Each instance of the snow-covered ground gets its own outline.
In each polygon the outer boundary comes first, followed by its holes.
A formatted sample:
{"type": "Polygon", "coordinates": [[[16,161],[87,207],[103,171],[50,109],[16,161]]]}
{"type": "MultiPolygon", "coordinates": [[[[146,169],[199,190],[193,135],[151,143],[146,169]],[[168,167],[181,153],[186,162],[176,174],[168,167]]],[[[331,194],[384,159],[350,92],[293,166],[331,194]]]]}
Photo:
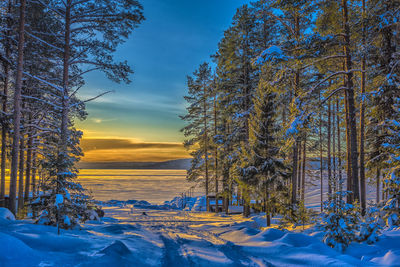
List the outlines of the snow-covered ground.
{"type": "Polygon", "coordinates": [[[0,223],[0,266],[149,266],[315,266],[378,266],[389,265],[394,266],[400,264],[400,230],[385,231],[378,242],[372,245],[354,243],[343,254],[327,246],[321,242],[323,234],[314,227],[302,232],[277,230],[276,225],[272,228],[265,228],[265,220],[260,214],[247,219],[239,215],[227,215],[202,212],[175,210],[145,209],[129,205],[111,206],[103,206],[106,215],[101,222],[93,221],[86,224],[81,229],[62,231],[59,237],[55,227],[32,224],[28,221],[14,221],[10,218],[6,219],[6,212],[2,209],[0,223]]]}
{"type": "MultiPolygon", "coordinates": [[[[321,243],[324,233],[315,226],[307,227],[303,232],[301,227],[292,231],[278,230],[278,219],[273,219],[273,227],[266,229],[263,214],[255,215],[249,218],[244,218],[240,215],[226,215],[205,212],[205,197],[185,199],[175,198],[162,204],[151,204],[146,201],[116,201],[100,202],[105,212],[105,217],[100,221],[88,222],[79,229],[63,231],[59,237],[55,227],[32,224],[29,220],[15,221],[13,215],[0,207],[0,267],[17,266],[161,266],[315,266],[400,266],[400,229],[384,230],[377,243],[370,245],[363,243],[352,243],[343,254],[321,243]]],[[[317,181],[313,182],[310,176],[307,184],[306,205],[318,211],[320,199],[319,195],[320,189],[317,181]]],[[[374,192],[371,188],[369,198],[374,199],[374,192]]],[[[118,189],[112,194],[118,199],[118,189]]],[[[315,173],[316,180],[319,173],[315,173]]]]}

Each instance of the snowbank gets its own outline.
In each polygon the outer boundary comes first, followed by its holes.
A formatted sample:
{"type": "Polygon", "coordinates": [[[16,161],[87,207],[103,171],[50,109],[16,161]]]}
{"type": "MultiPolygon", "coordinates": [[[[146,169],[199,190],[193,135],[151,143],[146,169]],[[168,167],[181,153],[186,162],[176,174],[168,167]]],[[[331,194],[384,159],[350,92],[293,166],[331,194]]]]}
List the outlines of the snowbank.
{"type": "MultiPolygon", "coordinates": [[[[131,213],[131,205],[144,205],[135,200],[134,204],[116,206],[104,205],[105,216],[100,223],[87,223],[79,230],[62,231],[59,237],[55,227],[31,224],[27,221],[6,220],[9,222],[0,226],[0,266],[126,266],[225,266],[355,266],[394,266],[400,262],[400,229],[384,230],[379,241],[371,245],[364,243],[352,243],[344,254],[327,246],[321,241],[323,234],[315,226],[302,233],[265,227],[265,218],[262,214],[246,218],[241,215],[229,215],[173,209],[164,210],[135,208],[131,213]]],[[[189,199],[186,209],[205,208],[205,197],[189,199]]],[[[177,207],[181,200],[177,199],[165,204],[165,207],[177,207]]],[[[6,209],[1,209],[2,218],[8,217],[6,209]]]]}
{"type": "Polygon", "coordinates": [[[15,221],[15,216],[6,208],[0,207],[0,222],[3,221],[3,222],[10,221],[15,221]]]}

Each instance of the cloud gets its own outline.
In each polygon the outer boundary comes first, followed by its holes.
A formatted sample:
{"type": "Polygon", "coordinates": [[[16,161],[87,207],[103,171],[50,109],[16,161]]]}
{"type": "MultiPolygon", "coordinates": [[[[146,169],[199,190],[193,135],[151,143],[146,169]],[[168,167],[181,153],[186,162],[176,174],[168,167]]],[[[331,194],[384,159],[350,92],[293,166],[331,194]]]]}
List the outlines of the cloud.
{"type": "MultiPolygon", "coordinates": [[[[117,93],[97,99],[94,101],[89,103],[88,106],[93,108],[94,107],[107,108],[127,110],[159,111],[177,114],[185,113],[185,109],[183,97],[177,98],[177,96],[155,94],[145,93],[139,94],[134,97],[125,95],[121,93],[117,93]]],[[[84,93],[79,96],[83,99],[88,98],[84,93]]]]}
{"type": "Polygon", "coordinates": [[[165,143],[161,142],[155,143],[135,141],[130,139],[106,138],[97,138],[95,139],[83,139],[81,144],[85,155],[82,159],[83,162],[153,162],[187,158],[189,157],[189,154],[182,143],[165,143]]]}
{"type": "Polygon", "coordinates": [[[93,118],[91,119],[94,123],[99,124],[104,122],[115,121],[115,119],[107,119],[97,118],[93,118]]]}
{"type": "Polygon", "coordinates": [[[191,156],[182,148],[180,149],[149,149],[133,150],[129,149],[101,150],[90,151],[86,153],[84,157],[82,158],[82,162],[158,162],[172,160],[188,158],[191,156]]]}
{"type": "Polygon", "coordinates": [[[125,150],[154,149],[182,149],[184,144],[180,143],[166,143],[160,142],[156,143],[150,142],[133,142],[129,139],[102,139],[98,138],[96,139],[84,139],[81,141],[81,145],[84,152],[89,152],[95,150],[125,150]]]}

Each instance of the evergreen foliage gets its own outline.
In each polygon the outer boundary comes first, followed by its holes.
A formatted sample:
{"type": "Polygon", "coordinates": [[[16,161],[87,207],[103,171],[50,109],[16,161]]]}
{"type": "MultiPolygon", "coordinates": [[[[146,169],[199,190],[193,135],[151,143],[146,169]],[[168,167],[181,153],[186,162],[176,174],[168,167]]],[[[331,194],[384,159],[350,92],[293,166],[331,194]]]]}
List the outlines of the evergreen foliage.
{"type": "Polygon", "coordinates": [[[110,80],[117,82],[130,82],[129,76],[132,72],[126,62],[115,62],[113,55],[119,44],[123,43],[144,18],[141,4],[137,1],[126,0],[118,1],[105,0],[97,1],[90,0],[86,1],[73,0],[59,1],[5,0],[0,3],[0,82],[2,90],[2,110],[0,118],[2,130],[0,205],[4,197],[6,161],[11,161],[10,201],[9,206],[13,213],[17,213],[15,201],[18,196],[18,214],[22,217],[26,216],[28,200],[33,197],[31,205],[34,217],[40,216],[38,220],[50,225],[57,225],[62,228],[70,228],[78,223],[86,220],[88,207],[92,205],[86,190],[79,184],[75,165],[83,154],[79,144],[83,133],[74,129],[74,120],[86,118],[85,103],[91,100],[82,100],[77,97],[77,92],[85,83],[83,75],[92,71],[103,71],[110,80]],[[12,144],[11,155],[8,157],[10,138],[12,144]],[[14,99],[11,104],[11,95],[14,99]]]}
{"type": "Polygon", "coordinates": [[[325,233],[325,235],[323,239],[324,243],[340,251],[344,251],[350,243],[356,240],[360,221],[360,212],[357,203],[350,204],[345,202],[344,199],[349,192],[335,192],[333,196],[325,203],[324,213],[322,221],[322,228],[325,233]]]}
{"type": "MultiPolygon", "coordinates": [[[[351,221],[359,205],[363,215],[367,212],[366,193],[366,180],[377,185],[377,197],[381,186],[385,189],[383,195],[386,205],[383,211],[392,222],[397,223],[398,210],[399,140],[399,33],[399,3],[395,1],[287,1],[259,1],[238,8],[231,25],[224,33],[213,59],[216,65],[209,102],[216,99],[216,132],[211,138],[210,145],[219,152],[209,156],[207,160],[219,162],[217,173],[221,173],[225,197],[231,200],[236,193],[244,202],[244,215],[249,215],[245,208],[254,199],[257,203],[269,199],[274,205],[274,212],[279,212],[287,222],[297,224],[309,220],[304,197],[305,186],[309,184],[308,161],[318,155],[320,159],[321,207],[325,188],[322,184],[324,175],[328,174],[328,195],[342,194],[330,199],[327,212],[334,222],[343,218],[346,227],[339,231],[344,231],[356,222],[351,221]]],[[[203,174],[204,155],[193,153],[193,161],[199,163],[197,169],[193,164],[190,173],[203,174]]],[[[361,239],[369,240],[368,234],[376,228],[369,228],[367,214],[364,221],[367,225],[361,239]]],[[[353,239],[354,235],[350,233],[340,242],[343,249],[353,239]]],[[[336,240],[335,235],[326,240],[336,240]]],[[[196,133],[199,141],[202,133],[196,133]]],[[[264,205],[264,210],[268,211],[268,205],[264,205]]]]}
{"type": "MultiPolygon", "coordinates": [[[[197,181],[208,176],[208,158],[211,151],[211,142],[212,142],[210,133],[211,123],[211,105],[210,101],[211,95],[211,69],[207,63],[204,63],[199,66],[199,69],[194,72],[193,76],[187,76],[188,96],[184,97],[189,105],[187,108],[187,115],[180,117],[189,123],[181,130],[188,139],[184,143],[185,147],[189,150],[192,157],[191,165],[187,176],[189,181],[197,181]]],[[[203,181],[204,184],[207,181],[203,181]]]]}
{"type": "Polygon", "coordinates": [[[383,227],[381,226],[383,225],[380,210],[377,206],[371,205],[367,210],[366,214],[363,219],[360,225],[360,231],[358,239],[362,242],[366,242],[367,244],[371,244],[376,242],[379,240],[379,236],[383,227]]]}

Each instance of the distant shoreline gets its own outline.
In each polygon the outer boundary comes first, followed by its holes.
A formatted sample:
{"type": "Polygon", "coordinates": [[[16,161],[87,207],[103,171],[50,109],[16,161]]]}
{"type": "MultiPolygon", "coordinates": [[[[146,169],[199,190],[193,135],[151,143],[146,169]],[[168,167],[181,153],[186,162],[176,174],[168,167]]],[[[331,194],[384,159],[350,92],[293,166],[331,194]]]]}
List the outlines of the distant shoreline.
{"type": "Polygon", "coordinates": [[[175,160],[160,162],[81,162],[76,165],[80,169],[151,169],[162,170],[160,169],[169,170],[185,170],[189,169],[190,163],[190,159],[179,159],[175,160]]]}

